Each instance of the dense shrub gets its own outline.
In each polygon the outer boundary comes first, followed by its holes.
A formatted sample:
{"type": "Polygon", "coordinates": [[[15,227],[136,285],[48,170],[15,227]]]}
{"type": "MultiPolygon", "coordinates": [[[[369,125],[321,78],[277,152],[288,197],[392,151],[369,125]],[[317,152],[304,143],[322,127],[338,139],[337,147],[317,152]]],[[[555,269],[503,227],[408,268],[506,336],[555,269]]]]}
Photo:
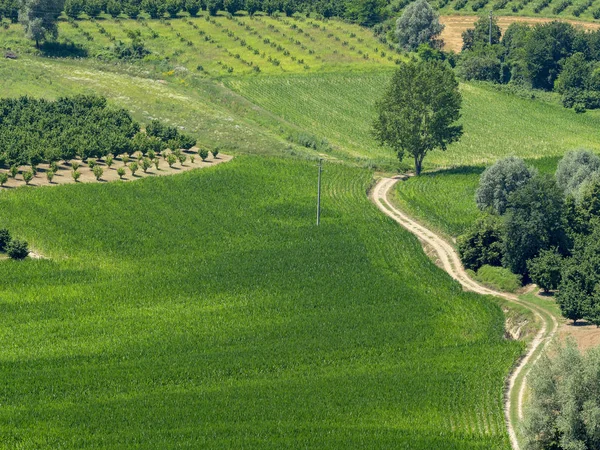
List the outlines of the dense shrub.
{"type": "Polygon", "coordinates": [[[514,157],[508,157],[497,162],[483,172],[480,178],[479,186],[476,192],[476,202],[480,210],[491,209],[501,215],[506,211],[509,195],[528,182],[534,174],[534,170],[526,166],[524,161],[520,158],[514,157]]]}
{"type": "Polygon", "coordinates": [[[6,249],[8,256],[12,259],[18,260],[22,260],[26,258],[29,253],[28,244],[26,241],[18,239],[12,239],[8,244],[6,249]]]}
{"type": "Polygon", "coordinates": [[[0,230],[0,252],[5,252],[7,249],[7,247],[11,240],[11,236],[9,230],[5,228],[1,229],[0,230]]]}
{"type": "Polygon", "coordinates": [[[542,250],[538,256],[528,261],[527,266],[531,280],[546,292],[557,289],[561,280],[561,273],[563,258],[554,248],[550,250],[542,250]]]}
{"type": "Polygon", "coordinates": [[[502,241],[503,231],[502,222],[497,216],[489,215],[484,215],[479,218],[466,234],[459,237],[457,241],[459,253],[462,261],[465,268],[477,271],[481,267],[485,265],[496,266],[501,265],[503,244],[502,241]]]}
{"type": "Polygon", "coordinates": [[[485,47],[483,48],[462,53],[457,65],[457,72],[460,77],[465,80],[475,80],[495,82],[502,82],[502,64],[500,59],[496,54],[494,50],[485,47]]]}
{"type": "Polygon", "coordinates": [[[528,277],[527,261],[537,256],[541,250],[557,247],[562,254],[566,251],[567,243],[563,213],[564,202],[563,194],[552,177],[536,175],[509,196],[508,200],[506,218],[506,226],[504,238],[504,246],[503,265],[518,274],[528,277]]]}

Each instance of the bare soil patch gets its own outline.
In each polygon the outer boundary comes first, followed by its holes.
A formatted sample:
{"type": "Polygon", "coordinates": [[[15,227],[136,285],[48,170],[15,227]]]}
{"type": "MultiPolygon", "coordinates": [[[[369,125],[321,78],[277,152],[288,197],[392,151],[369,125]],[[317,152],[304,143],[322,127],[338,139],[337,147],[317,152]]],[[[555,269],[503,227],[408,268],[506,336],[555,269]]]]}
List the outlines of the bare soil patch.
{"type": "MultiPolygon", "coordinates": [[[[444,29],[441,36],[445,44],[445,50],[452,50],[456,52],[460,52],[462,47],[462,33],[469,28],[473,28],[474,24],[479,18],[479,16],[450,15],[440,17],[440,22],[445,25],[444,29]]],[[[557,19],[535,17],[498,16],[498,23],[503,33],[509,25],[515,22],[533,24],[550,22],[557,19]]],[[[563,21],[591,30],[596,30],[600,28],[600,24],[588,22],[571,20],[560,20],[563,21]]]]}
{"type": "MultiPolygon", "coordinates": [[[[211,155],[203,162],[195,148],[185,153],[188,159],[181,165],[178,161],[172,168],[161,156],[158,171],[154,165],[144,173],[141,167],[132,175],[129,167],[125,167],[126,173],[121,181],[131,181],[147,177],[172,175],[195,169],[211,167],[224,162],[230,161],[233,157],[229,155],[219,154],[216,159],[211,155]],[[192,163],[190,157],[194,157],[195,161],[192,163]]],[[[77,170],[81,173],[78,183],[92,183],[116,181],[120,179],[116,169],[125,166],[123,160],[115,158],[112,167],[108,168],[105,162],[100,160],[96,163],[105,171],[98,182],[89,166],[80,160],[73,160],[79,162],[80,166],[77,170]]],[[[49,169],[49,164],[40,164],[36,175],[28,186],[55,186],[65,184],[74,184],[71,165],[62,162],[51,183],[47,179],[46,174],[49,169]]],[[[27,185],[23,178],[23,173],[30,170],[30,166],[21,166],[16,178],[9,178],[8,182],[0,189],[9,189],[27,185]]],[[[137,162],[137,158],[132,157],[127,166],[133,162],[137,162]]],[[[8,172],[6,169],[1,172],[8,172]]]]}

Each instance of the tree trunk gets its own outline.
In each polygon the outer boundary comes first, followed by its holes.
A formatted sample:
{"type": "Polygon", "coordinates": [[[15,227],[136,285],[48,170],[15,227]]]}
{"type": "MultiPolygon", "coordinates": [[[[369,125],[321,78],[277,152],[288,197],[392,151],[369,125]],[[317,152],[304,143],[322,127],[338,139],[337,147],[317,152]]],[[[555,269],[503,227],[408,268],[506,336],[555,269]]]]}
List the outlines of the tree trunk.
{"type": "Polygon", "coordinates": [[[422,168],[422,159],[419,155],[415,155],[414,160],[415,158],[415,171],[417,176],[420,176],[422,168]]]}

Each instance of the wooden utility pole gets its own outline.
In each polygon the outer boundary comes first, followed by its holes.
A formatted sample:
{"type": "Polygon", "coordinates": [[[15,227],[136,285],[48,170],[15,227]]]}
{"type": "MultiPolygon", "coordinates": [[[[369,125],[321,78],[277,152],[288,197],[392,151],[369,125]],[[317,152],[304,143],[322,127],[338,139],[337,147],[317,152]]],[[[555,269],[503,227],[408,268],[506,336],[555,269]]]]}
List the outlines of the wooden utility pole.
{"type": "Polygon", "coordinates": [[[316,223],[318,227],[320,224],[321,195],[321,183],[322,163],[323,159],[321,158],[319,161],[318,182],[318,188],[317,209],[317,218],[316,223]]]}
{"type": "Polygon", "coordinates": [[[493,10],[490,11],[489,20],[489,44],[491,47],[492,43],[492,24],[493,14],[493,10]]]}

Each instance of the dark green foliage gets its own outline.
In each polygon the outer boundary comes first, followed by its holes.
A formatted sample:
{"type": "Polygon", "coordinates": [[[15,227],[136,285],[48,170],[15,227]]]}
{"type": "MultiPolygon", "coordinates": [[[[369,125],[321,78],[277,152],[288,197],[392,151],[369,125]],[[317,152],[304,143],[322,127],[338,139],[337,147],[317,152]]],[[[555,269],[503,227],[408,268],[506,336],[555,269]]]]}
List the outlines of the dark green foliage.
{"type": "Polygon", "coordinates": [[[123,11],[122,6],[120,2],[116,0],[111,0],[107,3],[106,12],[114,18],[118,17],[122,12],[123,11]]]}
{"type": "Polygon", "coordinates": [[[86,0],[85,2],[85,6],[84,10],[87,15],[92,18],[96,18],[97,17],[101,14],[103,6],[103,2],[100,0],[86,0]]]}
{"type": "Polygon", "coordinates": [[[187,12],[193,17],[197,16],[198,13],[201,9],[202,5],[201,0],[185,0],[184,7],[186,11],[187,12]]]}
{"type": "Polygon", "coordinates": [[[170,17],[175,18],[179,12],[183,10],[184,6],[184,1],[182,0],[166,0],[165,3],[165,9],[167,13],[168,13],[170,17]]]}
{"type": "Polygon", "coordinates": [[[22,260],[26,258],[29,253],[28,244],[26,241],[18,239],[12,239],[8,244],[6,248],[8,256],[12,259],[17,260],[22,260]]]}
{"type": "Polygon", "coordinates": [[[542,250],[538,256],[528,261],[527,266],[531,280],[546,292],[557,289],[561,280],[561,273],[563,258],[554,248],[549,250],[542,250]]]}
{"type": "Polygon", "coordinates": [[[245,3],[241,0],[223,0],[223,9],[229,13],[234,14],[243,9],[245,3]]]}
{"type": "Polygon", "coordinates": [[[206,0],[207,8],[209,15],[214,16],[216,16],[219,11],[223,8],[223,4],[222,0],[206,0]]]}
{"type": "MultiPolygon", "coordinates": [[[[111,153],[117,154],[130,153],[137,150],[147,152],[149,148],[159,152],[165,148],[165,142],[158,137],[138,136],[139,126],[124,109],[117,109],[107,106],[106,99],[100,97],[80,95],[79,96],[60,98],[56,101],[38,100],[27,97],[0,100],[0,153],[7,166],[30,164],[36,165],[43,161],[70,160],[78,156],[83,159],[92,158],[101,158],[111,153]],[[134,139],[142,139],[141,144],[134,139]],[[138,147],[143,144],[143,148],[138,147]]],[[[153,125],[154,129],[161,130],[161,135],[169,136],[173,134],[187,145],[194,141],[192,137],[180,135],[174,127],[164,126],[158,122],[153,125]]]]}
{"type": "Polygon", "coordinates": [[[165,8],[165,4],[164,0],[143,0],[141,4],[141,8],[149,14],[151,18],[155,19],[159,18],[163,16],[166,10],[165,8]]]}
{"type": "MultiPolygon", "coordinates": [[[[474,28],[468,29],[464,32],[462,34],[463,43],[462,50],[471,50],[478,46],[484,45],[488,45],[490,36],[489,30],[490,22],[488,16],[481,16],[477,21],[474,28]]],[[[492,25],[491,44],[494,45],[500,43],[501,31],[497,23],[497,17],[494,16],[492,20],[492,25]]]]}
{"type": "Polygon", "coordinates": [[[148,136],[153,136],[161,139],[166,142],[176,139],[179,135],[178,131],[176,127],[166,125],[157,120],[153,120],[148,124],[146,128],[146,132],[148,136]]]}
{"type": "Polygon", "coordinates": [[[0,252],[5,252],[7,249],[7,247],[11,240],[11,236],[9,230],[5,228],[1,228],[3,229],[0,229],[0,252]]]}
{"type": "Polygon", "coordinates": [[[552,177],[544,175],[537,175],[509,196],[506,217],[506,231],[504,241],[504,266],[516,273],[528,277],[527,261],[537,256],[541,250],[557,247],[562,254],[566,251],[567,243],[563,213],[563,194],[552,177]]]}
{"type": "Polygon", "coordinates": [[[465,80],[473,80],[488,81],[497,83],[503,81],[503,68],[501,60],[497,55],[496,49],[486,46],[479,46],[476,49],[461,53],[457,66],[457,72],[460,77],[465,80]]]}
{"type": "Polygon", "coordinates": [[[64,6],[64,11],[67,16],[74,19],[78,18],[80,14],[84,12],[85,4],[84,0],[66,0],[64,6]]]}
{"type": "Polygon", "coordinates": [[[209,153],[208,150],[207,150],[203,148],[199,150],[199,155],[204,162],[208,157],[209,153]]]}
{"type": "Polygon", "coordinates": [[[459,237],[457,241],[459,254],[465,268],[476,271],[481,267],[485,265],[494,266],[500,266],[502,262],[503,242],[502,244],[503,228],[502,221],[498,216],[490,215],[484,215],[479,217],[466,234],[459,237]]]}
{"type": "Polygon", "coordinates": [[[357,0],[349,2],[344,17],[352,21],[359,24],[359,25],[371,27],[378,23],[383,22],[387,16],[386,6],[389,3],[385,0],[357,0]]]}
{"type": "Polygon", "coordinates": [[[64,0],[22,0],[20,5],[19,14],[19,21],[23,24],[26,33],[29,38],[35,41],[37,47],[39,47],[40,42],[48,38],[56,38],[58,34],[57,20],[64,7],[64,0]]]}
{"type": "Polygon", "coordinates": [[[126,44],[119,40],[114,46],[112,50],[113,53],[116,58],[122,60],[139,60],[150,54],[150,52],[145,46],[144,42],[141,37],[141,32],[138,30],[134,31],[128,30],[127,34],[131,41],[132,42],[126,44]]]}
{"type": "Polygon", "coordinates": [[[475,197],[478,208],[483,211],[489,209],[493,210],[497,214],[503,215],[507,209],[509,195],[528,182],[535,173],[534,169],[527,167],[525,163],[521,158],[513,157],[510,157],[500,160],[488,168],[482,173],[477,191],[475,197]]]}
{"type": "Polygon", "coordinates": [[[411,61],[400,65],[394,75],[383,97],[376,106],[378,116],[374,123],[374,135],[379,142],[393,148],[401,162],[405,155],[409,155],[414,159],[416,175],[420,175],[423,161],[428,152],[437,148],[444,151],[450,143],[458,141],[462,134],[462,126],[455,123],[459,119],[462,99],[454,73],[448,65],[439,61],[411,61]]]}

